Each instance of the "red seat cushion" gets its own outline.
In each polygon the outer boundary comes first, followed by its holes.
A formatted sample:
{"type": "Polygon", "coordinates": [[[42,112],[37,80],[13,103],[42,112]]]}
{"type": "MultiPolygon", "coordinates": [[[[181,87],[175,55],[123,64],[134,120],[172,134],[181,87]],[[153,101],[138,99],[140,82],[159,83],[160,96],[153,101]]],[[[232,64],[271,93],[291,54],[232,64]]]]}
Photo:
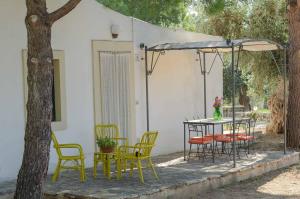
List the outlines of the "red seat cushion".
{"type": "Polygon", "coordinates": [[[203,137],[210,138],[212,139],[212,138],[216,139],[218,137],[223,135],[221,134],[217,133],[213,136],[212,134],[208,134],[203,137]]]}
{"type": "MultiPolygon", "coordinates": [[[[235,133],[236,138],[237,137],[242,136],[246,136],[246,134],[242,133],[235,133]]],[[[233,134],[231,133],[229,134],[224,134],[229,137],[233,137],[233,134]]]]}
{"type": "Polygon", "coordinates": [[[252,140],[255,138],[253,136],[249,136],[245,135],[243,136],[239,136],[238,135],[237,140],[242,141],[247,141],[252,140]]]}
{"type": "Polygon", "coordinates": [[[190,144],[208,144],[212,142],[212,139],[208,138],[203,137],[205,138],[199,137],[192,137],[189,141],[190,144]]]}
{"type": "Polygon", "coordinates": [[[233,142],[233,138],[229,137],[225,135],[219,135],[214,139],[218,142],[224,142],[228,143],[233,142]]]}

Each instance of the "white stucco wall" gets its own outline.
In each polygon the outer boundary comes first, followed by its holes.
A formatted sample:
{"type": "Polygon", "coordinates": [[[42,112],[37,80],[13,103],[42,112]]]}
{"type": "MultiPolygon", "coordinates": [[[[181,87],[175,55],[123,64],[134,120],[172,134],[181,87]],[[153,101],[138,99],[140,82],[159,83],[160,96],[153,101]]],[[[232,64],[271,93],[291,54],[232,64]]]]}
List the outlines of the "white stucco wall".
{"type": "MultiPolygon", "coordinates": [[[[163,41],[175,41],[200,40],[208,37],[200,34],[167,30],[121,15],[102,6],[93,0],[83,0],[76,9],[53,26],[52,43],[53,49],[64,50],[65,54],[65,60],[67,111],[67,130],[56,132],[59,141],[63,143],[80,143],[84,149],[87,165],[91,166],[94,149],[94,137],[93,133],[94,121],[93,103],[92,52],[91,44],[93,40],[112,40],[110,30],[111,24],[118,24],[120,28],[119,38],[113,41],[134,41],[135,49],[135,56],[136,117],[137,134],[138,138],[146,128],[144,62],[138,59],[144,55],[138,47],[141,42],[150,46],[163,41]]],[[[0,105],[0,137],[0,181],[16,178],[22,159],[25,122],[24,113],[25,104],[24,99],[23,70],[21,51],[26,48],[26,29],[24,23],[26,12],[25,1],[15,0],[0,0],[0,7],[0,105]]],[[[158,68],[150,78],[150,128],[159,130],[160,134],[155,153],[165,153],[182,149],[182,122],[185,117],[191,118],[195,113],[202,113],[203,89],[202,78],[199,74],[199,66],[195,59],[195,53],[183,52],[169,52],[159,60],[158,68]]],[[[212,83],[208,90],[208,105],[216,95],[222,95],[222,82],[214,82],[217,78],[222,80],[222,71],[216,67],[213,75],[208,75],[208,82],[212,83]]],[[[48,2],[49,12],[64,4],[68,0],[52,0],[48,2]]],[[[55,151],[51,148],[49,172],[52,172],[57,161],[55,151]]]]}

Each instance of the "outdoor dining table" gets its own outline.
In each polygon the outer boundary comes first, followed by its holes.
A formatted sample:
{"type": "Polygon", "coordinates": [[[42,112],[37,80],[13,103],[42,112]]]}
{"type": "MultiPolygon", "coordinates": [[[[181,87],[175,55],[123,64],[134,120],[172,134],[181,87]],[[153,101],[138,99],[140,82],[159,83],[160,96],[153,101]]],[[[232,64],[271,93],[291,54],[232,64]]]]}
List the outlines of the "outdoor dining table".
{"type": "MultiPolygon", "coordinates": [[[[215,126],[220,125],[221,125],[221,132],[223,135],[223,125],[225,124],[229,124],[233,123],[233,118],[229,117],[227,118],[223,118],[220,120],[215,120],[212,118],[203,119],[189,120],[183,122],[184,126],[184,160],[186,160],[186,127],[189,125],[202,125],[206,127],[208,126],[212,126],[212,135],[214,138],[215,132],[215,126]]],[[[248,124],[248,132],[250,135],[250,131],[251,119],[247,117],[241,117],[239,118],[235,118],[235,123],[238,124],[244,123],[248,124]]],[[[215,140],[213,140],[212,149],[212,159],[214,163],[215,161],[215,140]]],[[[207,128],[205,128],[205,134],[207,134],[207,128]]]]}

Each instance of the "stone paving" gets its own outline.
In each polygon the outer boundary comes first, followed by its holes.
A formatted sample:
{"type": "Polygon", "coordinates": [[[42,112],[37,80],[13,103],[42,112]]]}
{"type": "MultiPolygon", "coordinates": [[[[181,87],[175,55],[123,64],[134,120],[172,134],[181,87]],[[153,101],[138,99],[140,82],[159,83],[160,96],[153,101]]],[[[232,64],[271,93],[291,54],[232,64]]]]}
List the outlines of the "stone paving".
{"type": "MultiPolygon", "coordinates": [[[[237,168],[233,169],[232,166],[232,162],[226,155],[217,156],[215,164],[209,157],[205,160],[193,159],[187,162],[183,160],[182,153],[177,153],[154,157],[153,159],[156,164],[156,169],[160,178],[160,181],[155,179],[150,169],[143,169],[145,184],[140,183],[137,170],[135,170],[132,177],[129,176],[129,172],[123,174],[121,180],[117,180],[113,172],[112,179],[108,180],[101,172],[101,165],[98,169],[98,176],[94,179],[92,176],[92,169],[90,168],[86,170],[87,176],[87,180],[84,184],[79,181],[79,173],[75,171],[63,171],[59,179],[56,183],[52,183],[49,175],[45,188],[45,192],[50,196],[61,195],[82,198],[137,198],[143,195],[150,195],[155,192],[171,187],[177,186],[202,179],[206,179],[218,175],[223,175],[238,169],[247,168],[259,163],[272,161],[283,157],[283,152],[260,152],[249,155],[248,157],[241,157],[237,162],[237,168]]],[[[0,196],[8,198],[8,194],[13,192],[15,187],[15,181],[0,183],[0,196]]]]}

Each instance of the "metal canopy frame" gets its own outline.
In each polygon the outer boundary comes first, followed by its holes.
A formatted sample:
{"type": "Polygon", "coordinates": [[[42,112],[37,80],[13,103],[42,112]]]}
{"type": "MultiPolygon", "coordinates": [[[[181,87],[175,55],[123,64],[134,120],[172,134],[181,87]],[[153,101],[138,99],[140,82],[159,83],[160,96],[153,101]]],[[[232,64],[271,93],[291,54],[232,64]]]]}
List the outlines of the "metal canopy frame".
{"type": "Polygon", "coordinates": [[[282,66],[283,68],[284,90],[284,106],[283,104],[284,112],[284,154],[286,154],[286,85],[286,68],[287,64],[286,57],[287,47],[273,41],[265,39],[240,39],[236,40],[207,41],[197,42],[173,43],[166,43],[153,46],[149,48],[145,45],[145,65],[146,87],[146,99],[147,129],[149,132],[149,77],[153,72],[161,55],[165,55],[165,51],[176,50],[196,50],[199,57],[199,61],[200,65],[201,73],[204,77],[204,117],[207,118],[206,86],[206,75],[210,73],[213,66],[218,55],[224,67],[224,61],[222,58],[221,53],[231,53],[231,57],[232,87],[232,100],[233,134],[233,167],[236,167],[236,152],[235,129],[235,79],[236,69],[239,63],[240,53],[241,51],[258,52],[264,52],[266,51],[270,53],[274,61],[277,68],[280,73],[279,65],[276,61],[272,51],[279,50],[283,50],[283,62],[282,66]],[[206,70],[206,54],[212,54],[216,54],[211,64],[209,71],[206,70]],[[149,70],[148,63],[148,52],[152,52],[151,63],[149,70]],[[235,65],[235,52],[238,52],[237,57],[237,62],[235,65]],[[158,54],[155,59],[155,52],[159,53],[158,54]],[[203,58],[203,65],[201,59],[201,53],[203,58]]]}

